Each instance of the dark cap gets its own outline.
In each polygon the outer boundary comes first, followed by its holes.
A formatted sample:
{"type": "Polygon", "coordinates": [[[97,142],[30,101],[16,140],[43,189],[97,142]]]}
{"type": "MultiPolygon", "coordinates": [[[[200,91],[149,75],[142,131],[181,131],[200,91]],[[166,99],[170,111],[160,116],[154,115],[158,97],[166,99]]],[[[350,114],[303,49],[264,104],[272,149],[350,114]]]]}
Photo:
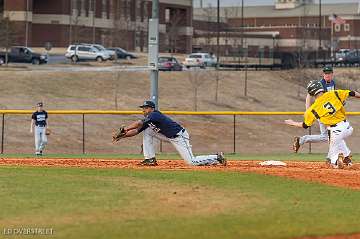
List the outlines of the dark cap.
{"type": "Polygon", "coordinates": [[[139,106],[141,108],[148,107],[156,109],[155,108],[155,103],[151,101],[144,101],[143,105],[139,106]]]}
{"type": "Polygon", "coordinates": [[[333,73],[333,69],[332,66],[326,66],[323,68],[323,72],[326,73],[333,73]]]}
{"type": "Polygon", "coordinates": [[[43,107],[43,103],[41,102],[39,102],[35,105],[37,105],[37,107],[43,107]]]}

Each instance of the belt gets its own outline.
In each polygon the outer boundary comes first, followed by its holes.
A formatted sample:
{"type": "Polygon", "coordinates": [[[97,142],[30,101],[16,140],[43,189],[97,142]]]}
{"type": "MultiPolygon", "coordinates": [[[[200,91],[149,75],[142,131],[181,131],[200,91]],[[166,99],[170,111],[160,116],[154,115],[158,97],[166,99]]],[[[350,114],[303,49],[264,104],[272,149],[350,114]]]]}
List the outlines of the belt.
{"type": "Polygon", "coordinates": [[[47,126],[34,125],[37,127],[43,128],[47,126]]]}
{"type": "MultiPolygon", "coordinates": [[[[337,124],[330,125],[330,127],[334,127],[338,126],[338,123],[337,124]]],[[[340,122],[339,123],[344,122],[346,122],[346,119],[340,122]]]]}
{"type": "Polygon", "coordinates": [[[179,133],[181,133],[185,132],[185,131],[184,127],[183,129],[178,132],[178,133],[171,137],[168,138],[173,138],[171,139],[179,137],[179,133]]]}

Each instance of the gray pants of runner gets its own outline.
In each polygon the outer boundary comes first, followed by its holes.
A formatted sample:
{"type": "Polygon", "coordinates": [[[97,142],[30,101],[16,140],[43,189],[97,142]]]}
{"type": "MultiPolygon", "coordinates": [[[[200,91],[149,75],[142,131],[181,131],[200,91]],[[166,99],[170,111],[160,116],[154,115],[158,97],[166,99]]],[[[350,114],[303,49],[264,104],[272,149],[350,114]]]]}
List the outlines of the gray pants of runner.
{"type": "Polygon", "coordinates": [[[40,152],[40,151],[44,150],[45,147],[47,143],[46,128],[47,127],[43,127],[35,126],[34,135],[35,133],[35,146],[36,152],[40,152]]]}
{"type": "Polygon", "coordinates": [[[323,142],[327,142],[328,140],[328,135],[327,128],[324,124],[319,121],[318,120],[320,129],[320,134],[318,135],[305,135],[301,137],[299,141],[300,145],[302,145],[306,143],[312,143],[323,142]]]}
{"type": "Polygon", "coordinates": [[[152,130],[151,128],[147,128],[143,133],[143,148],[144,158],[149,159],[155,157],[156,151],[156,147],[160,139],[161,140],[166,141],[171,143],[176,149],[180,155],[185,161],[187,164],[197,166],[218,164],[217,155],[210,155],[194,156],[192,152],[192,146],[190,145],[188,132],[186,130],[179,132],[177,138],[169,138],[163,135],[152,130]]]}

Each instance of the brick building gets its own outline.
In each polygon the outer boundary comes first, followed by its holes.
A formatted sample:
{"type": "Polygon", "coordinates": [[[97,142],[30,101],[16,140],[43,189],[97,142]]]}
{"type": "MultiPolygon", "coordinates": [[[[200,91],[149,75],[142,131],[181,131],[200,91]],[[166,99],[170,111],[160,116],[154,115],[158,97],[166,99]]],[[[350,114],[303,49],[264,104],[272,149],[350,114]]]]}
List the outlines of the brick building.
{"type": "MultiPolygon", "coordinates": [[[[118,46],[130,50],[147,51],[147,42],[148,20],[151,16],[152,12],[152,0],[146,0],[36,0],[0,0],[0,17],[7,18],[16,27],[17,37],[14,44],[26,45],[36,47],[44,46],[45,42],[51,42],[54,47],[65,47],[72,43],[81,42],[98,43],[108,46],[118,46]]],[[[160,30],[160,39],[161,51],[186,52],[191,52],[192,36],[192,0],[160,0],[159,10],[160,30]]]]}
{"type": "MultiPolygon", "coordinates": [[[[238,52],[242,45],[249,53],[253,52],[253,54],[260,52],[265,53],[275,49],[284,52],[294,52],[298,51],[307,52],[312,52],[321,50],[330,54],[331,49],[349,48],[354,49],[360,48],[360,3],[349,3],[321,4],[321,19],[319,16],[319,4],[315,4],[313,0],[276,0],[272,6],[245,6],[243,9],[244,14],[242,19],[242,10],[241,6],[229,7],[221,7],[221,18],[226,27],[222,29],[220,42],[222,54],[226,54],[230,52],[238,52]],[[335,14],[345,20],[345,24],[334,24],[328,19],[335,14]]],[[[207,48],[214,49],[216,42],[215,33],[209,34],[207,27],[215,22],[216,8],[198,8],[194,10],[194,18],[193,22],[194,30],[194,45],[199,48],[207,48]],[[213,23],[203,24],[211,18],[213,23]]]]}

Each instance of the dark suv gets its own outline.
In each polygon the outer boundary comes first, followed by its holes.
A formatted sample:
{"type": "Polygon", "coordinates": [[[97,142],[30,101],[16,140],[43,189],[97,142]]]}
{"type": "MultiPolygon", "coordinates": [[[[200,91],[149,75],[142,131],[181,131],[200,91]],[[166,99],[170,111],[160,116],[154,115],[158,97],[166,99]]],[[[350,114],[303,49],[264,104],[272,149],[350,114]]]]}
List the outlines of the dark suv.
{"type": "Polygon", "coordinates": [[[353,50],[351,51],[345,56],[343,61],[345,65],[360,65],[360,50],[353,50]]]}
{"type": "MultiPolygon", "coordinates": [[[[27,47],[21,46],[13,46],[15,47],[11,47],[10,52],[8,52],[7,57],[8,63],[30,63],[38,65],[38,64],[42,64],[47,63],[48,59],[49,58],[45,55],[36,53],[31,50],[32,49],[27,47]]],[[[0,65],[6,63],[6,52],[0,52],[0,65]]]]}

